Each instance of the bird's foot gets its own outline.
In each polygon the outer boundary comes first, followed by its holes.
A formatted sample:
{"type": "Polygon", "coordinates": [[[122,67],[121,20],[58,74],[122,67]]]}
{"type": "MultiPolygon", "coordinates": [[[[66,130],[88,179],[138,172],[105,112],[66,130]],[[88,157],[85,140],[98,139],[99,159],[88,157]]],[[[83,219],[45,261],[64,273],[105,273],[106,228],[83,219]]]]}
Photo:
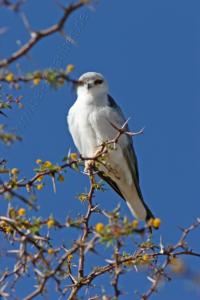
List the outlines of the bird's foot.
{"type": "Polygon", "coordinates": [[[90,173],[91,170],[94,165],[94,160],[87,160],[86,162],[85,160],[85,165],[84,172],[86,173],[90,173]]]}

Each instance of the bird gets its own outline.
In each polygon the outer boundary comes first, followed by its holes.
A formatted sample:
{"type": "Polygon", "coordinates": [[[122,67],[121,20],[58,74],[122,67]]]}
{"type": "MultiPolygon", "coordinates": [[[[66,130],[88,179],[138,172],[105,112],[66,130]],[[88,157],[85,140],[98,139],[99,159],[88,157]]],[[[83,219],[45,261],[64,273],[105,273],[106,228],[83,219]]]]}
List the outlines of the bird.
{"type": "MultiPolygon", "coordinates": [[[[76,147],[83,158],[91,158],[96,156],[103,143],[113,140],[118,132],[116,128],[122,128],[125,124],[125,130],[130,131],[123,113],[114,99],[110,96],[109,91],[108,83],[101,73],[93,72],[87,72],[80,76],[76,83],[77,99],[69,110],[67,117],[68,128],[76,147]]],[[[98,163],[97,174],[105,181],[106,181],[119,196],[124,199],[133,215],[138,219],[147,222],[155,217],[145,202],[140,187],[139,178],[138,163],[131,136],[126,134],[121,134],[114,149],[109,149],[106,158],[106,164],[98,163]]]]}

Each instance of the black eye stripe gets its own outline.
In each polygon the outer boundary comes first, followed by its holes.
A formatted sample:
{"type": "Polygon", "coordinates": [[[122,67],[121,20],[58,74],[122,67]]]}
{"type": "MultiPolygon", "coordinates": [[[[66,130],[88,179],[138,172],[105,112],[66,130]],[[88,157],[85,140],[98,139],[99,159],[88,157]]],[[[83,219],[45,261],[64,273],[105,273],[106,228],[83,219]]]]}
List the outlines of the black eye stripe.
{"type": "Polygon", "coordinates": [[[94,82],[95,85],[102,84],[103,82],[103,80],[101,79],[96,79],[94,82]]]}

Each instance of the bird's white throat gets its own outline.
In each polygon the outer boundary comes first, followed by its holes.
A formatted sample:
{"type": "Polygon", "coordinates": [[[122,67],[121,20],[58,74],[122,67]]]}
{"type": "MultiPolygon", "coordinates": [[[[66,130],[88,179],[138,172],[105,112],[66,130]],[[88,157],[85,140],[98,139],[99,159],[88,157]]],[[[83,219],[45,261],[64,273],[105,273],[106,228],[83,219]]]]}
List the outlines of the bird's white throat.
{"type": "Polygon", "coordinates": [[[105,105],[108,103],[108,89],[103,87],[94,87],[88,90],[84,85],[82,88],[82,86],[77,89],[77,94],[78,96],[77,101],[81,102],[82,104],[91,105],[89,104],[94,104],[98,106],[105,105]]]}

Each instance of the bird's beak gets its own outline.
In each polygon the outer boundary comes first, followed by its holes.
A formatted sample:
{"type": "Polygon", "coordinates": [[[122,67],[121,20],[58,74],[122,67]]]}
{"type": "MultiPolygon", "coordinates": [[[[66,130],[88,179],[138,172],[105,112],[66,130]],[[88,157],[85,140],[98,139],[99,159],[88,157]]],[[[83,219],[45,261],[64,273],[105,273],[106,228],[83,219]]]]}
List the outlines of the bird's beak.
{"type": "Polygon", "coordinates": [[[93,84],[91,83],[87,83],[87,88],[88,90],[92,88],[93,86],[93,84]]]}
{"type": "Polygon", "coordinates": [[[75,80],[74,83],[76,87],[83,86],[84,84],[84,82],[79,80],[75,80]]]}

